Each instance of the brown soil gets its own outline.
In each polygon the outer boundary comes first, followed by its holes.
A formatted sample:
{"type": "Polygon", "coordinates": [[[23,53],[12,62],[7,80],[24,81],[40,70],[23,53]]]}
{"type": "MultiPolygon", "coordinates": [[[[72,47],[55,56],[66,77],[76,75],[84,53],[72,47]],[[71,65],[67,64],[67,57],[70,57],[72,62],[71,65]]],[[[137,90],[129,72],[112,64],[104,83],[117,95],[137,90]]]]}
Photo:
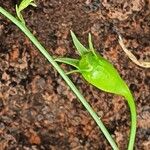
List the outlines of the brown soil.
{"type": "MultiPolygon", "coordinates": [[[[43,57],[18,28],[4,17],[0,14],[0,150],[110,150],[111,148],[104,136],[99,130],[97,126],[90,116],[56,71],[43,57]]],[[[73,30],[84,44],[87,44],[87,36],[90,31],[93,36],[95,46],[98,52],[111,61],[116,67],[129,86],[132,91],[136,101],[138,117],[138,127],[135,146],[135,150],[150,150],[150,70],[138,67],[130,61],[122,50],[118,43],[116,34],[114,31],[115,27],[121,33],[125,40],[126,44],[139,59],[150,60],[150,2],[147,0],[118,0],[114,1],[110,0],[37,0],[38,8],[29,7],[25,10],[23,15],[26,21],[27,25],[36,36],[47,49],[52,56],[63,56],[78,57],[71,40],[69,30],[73,30]]],[[[126,150],[130,128],[130,115],[128,107],[122,97],[117,96],[103,92],[85,82],[79,74],[74,74],[69,76],[81,92],[101,118],[119,146],[120,150],[126,150]]],[[[18,0],[1,0],[0,5],[7,9],[11,13],[15,14],[15,5],[18,0]]],[[[69,69],[68,66],[62,65],[63,68],[69,69]]]]}

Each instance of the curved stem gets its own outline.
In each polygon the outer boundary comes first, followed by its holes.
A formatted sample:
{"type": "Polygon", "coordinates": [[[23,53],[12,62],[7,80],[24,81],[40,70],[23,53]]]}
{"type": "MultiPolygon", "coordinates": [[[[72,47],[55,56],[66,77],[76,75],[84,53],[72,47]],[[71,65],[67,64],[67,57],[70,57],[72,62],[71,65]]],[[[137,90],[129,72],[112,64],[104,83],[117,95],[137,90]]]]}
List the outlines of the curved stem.
{"type": "Polygon", "coordinates": [[[134,149],[134,145],[136,134],[136,127],[137,121],[136,108],[134,100],[132,95],[129,91],[129,94],[125,96],[126,99],[128,103],[130,109],[131,115],[131,125],[129,142],[128,146],[128,150],[133,150],[134,149]]]}
{"type": "Polygon", "coordinates": [[[38,41],[28,29],[24,24],[19,21],[8,12],[1,7],[0,8],[0,13],[1,13],[6,17],[9,19],[21,29],[24,33],[33,43],[44,56],[53,66],[58,72],[61,76],[66,82],[71,89],[76,95],[80,101],[84,106],[90,114],[97,124],[107,139],[114,150],[118,150],[118,148],[116,144],[111,136],[104,125],[100,119],[97,115],[92,108],[81,94],[72,82],[64,72],[54,60],[49,54],[46,50],[38,41]]]}

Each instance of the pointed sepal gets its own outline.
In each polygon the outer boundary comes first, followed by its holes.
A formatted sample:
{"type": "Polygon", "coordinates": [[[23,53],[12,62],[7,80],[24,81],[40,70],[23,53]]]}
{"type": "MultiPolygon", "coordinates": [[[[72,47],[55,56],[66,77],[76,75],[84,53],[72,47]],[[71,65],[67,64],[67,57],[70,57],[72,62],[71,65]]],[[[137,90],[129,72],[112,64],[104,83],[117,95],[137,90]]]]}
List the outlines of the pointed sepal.
{"type": "Polygon", "coordinates": [[[90,52],[91,50],[96,57],[97,57],[97,55],[94,48],[92,41],[92,38],[90,32],[88,38],[89,46],[90,52]]]}
{"type": "Polygon", "coordinates": [[[67,64],[73,66],[78,69],[79,69],[79,60],[78,59],[66,58],[56,58],[55,61],[67,64]]]}
{"type": "Polygon", "coordinates": [[[73,73],[81,73],[81,71],[79,70],[72,70],[65,73],[68,75],[69,75],[73,73]]]}
{"type": "Polygon", "coordinates": [[[94,51],[94,47],[93,46],[91,34],[89,33],[88,39],[89,45],[89,49],[92,51],[94,51]]]}
{"type": "Polygon", "coordinates": [[[88,52],[89,52],[89,50],[83,46],[77,38],[75,34],[74,35],[73,31],[69,31],[71,32],[71,36],[74,44],[80,55],[81,56],[88,52]]]}

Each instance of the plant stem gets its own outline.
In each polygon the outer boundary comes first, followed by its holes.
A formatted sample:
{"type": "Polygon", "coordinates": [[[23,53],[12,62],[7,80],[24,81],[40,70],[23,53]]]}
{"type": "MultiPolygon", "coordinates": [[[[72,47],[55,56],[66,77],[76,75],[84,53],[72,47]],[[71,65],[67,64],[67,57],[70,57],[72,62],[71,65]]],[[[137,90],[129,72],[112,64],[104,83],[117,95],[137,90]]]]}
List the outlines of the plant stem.
{"type": "Polygon", "coordinates": [[[33,43],[44,56],[52,65],[58,72],[61,76],[66,82],[71,89],[73,91],[80,101],[84,106],[90,114],[97,124],[107,139],[114,150],[118,150],[118,148],[116,144],[111,136],[104,125],[100,119],[89,104],[88,103],[72,82],[64,72],[54,60],[49,54],[43,46],[42,46],[25,25],[19,21],[8,12],[4,9],[1,6],[0,9],[0,13],[1,13],[15,24],[16,24],[17,27],[21,29],[24,33],[33,43]]]}
{"type": "Polygon", "coordinates": [[[128,146],[128,150],[133,150],[134,148],[135,139],[136,135],[136,130],[137,126],[136,128],[137,124],[136,126],[137,122],[136,108],[135,103],[132,95],[129,91],[128,95],[125,96],[126,99],[128,103],[130,109],[131,115],[131,125],[130,134],[128,146]]]}

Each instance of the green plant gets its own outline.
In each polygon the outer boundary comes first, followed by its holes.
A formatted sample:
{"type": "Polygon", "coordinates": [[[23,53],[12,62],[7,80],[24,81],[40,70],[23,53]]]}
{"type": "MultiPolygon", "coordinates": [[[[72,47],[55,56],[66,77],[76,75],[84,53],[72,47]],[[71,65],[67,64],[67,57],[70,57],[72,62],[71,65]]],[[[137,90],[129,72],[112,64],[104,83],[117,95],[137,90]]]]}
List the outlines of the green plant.
{"type": "Polygon", "coordinates": [[[114,150],[118,150],[118,148],[116,144],[111,136],[104,125],[101,120],[97,115],[92,108],[84,98],[81,93],[80,93],[76,87],[64,72],[54,60],[49,54],[46,50],[40,43],[33,35],[25,25],[19,18],[19,20],[14,17],[8,12],[0,6],[0,13],[2,14],[14,23],[17,27],[21,29],[22,31],[30,40],[44,56],[52,65],[58,72],[68,85],[70,88],[75,94],[86,109],[90,114],[97,124],[114,150]]]}
{"type": "Polygon", "coordinates": [[[87,81],[96,87],[104,91],[120,95],[124,97],[127,101],[130,108],[131,114],[131,129],[128,150],[133,150],[136,132],[136,109],[134,101],[131,93],[128,87],[111,63],[110,63],[96,52],[94,49],[91,38],[91,36],[89,33],[89,49],[86,49],[79,41],[73,32],[71,30],[71,34],[74,44],[80,55],[80,59],[64,58],[58,58],[54,60],[56,61],[68,64],[73,66],[77,69],[69,72],[69,73],[76,72],[80,72],[86,81],[87,81]]]}
{"type": "Polygon", "coordinates": [[[18,19],[24,24],[25,24],[25,22],[21,13],[21,11],[22,11],[30,5],[34,6],[35,7],[36,7],[36,3],[35,5],[34,0],[22,0],[20,4],[18,5],[20,6],[16,5],[16,11],[18,19]]]}

